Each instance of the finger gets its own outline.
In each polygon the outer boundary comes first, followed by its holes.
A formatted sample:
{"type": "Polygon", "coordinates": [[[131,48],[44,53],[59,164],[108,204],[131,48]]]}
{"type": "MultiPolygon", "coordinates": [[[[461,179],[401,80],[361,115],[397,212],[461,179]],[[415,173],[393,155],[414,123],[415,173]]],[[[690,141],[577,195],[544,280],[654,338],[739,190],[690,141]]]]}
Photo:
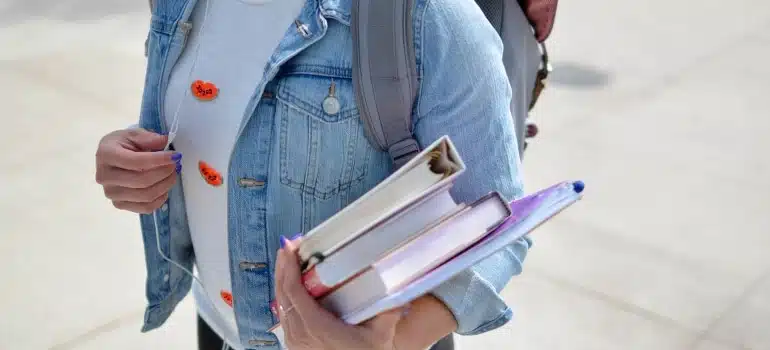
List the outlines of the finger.
{"type": "Polygon", "coordinates": [[[144,172],[140,172],[122,169],[117,167],[103,166],[96,170],[96,182],[104,186],[113,186],[131,188],[136,189],[147,188],[165,179],[176,171],[176,165],[166,165],[160,167],[154,168],[144,172]]]}
{"type": "MultiPolygon", "coordinates": [[[[312,340],[311,339],[308,333],[308,329],[301,317],[297,314],[295,309],[281,311],[281,324],[283,325],[286,338],[289,345],[294,345],[300,343],[306,343],[312,340]]],[[[290,307],[288,304],[283,307],[290,307]]]]}
{"type": "Polygon", "coordinates": [[[335,316],[320,306],[310,295],[301,282],[301,274],[296,251],[296,247],[291,241],[287,241],[284,248],[280,250],[279,256],[282,260],[282,286],[283,292],[288,298],[290,302],[294,307],[294,312],[298,313],[306,325],[312,325],[314,331],[322,332],[325,328],[327,333],[344,324],[335,316]]]}
{"type": "Polygon", "coordinates": [[[279,253],[276,259],[275,275],[274,286],[274,291],[275,299],[277,304],[275,308],[276,316],[284,329],[285,335],[288,331],[288,327],[286,327],[284,316],[281,307],[287,307],[286,301],[288,301],[284,294],[282,290],[281,283],[282,279],[281,277],[282,265],[282,261],[279,253]]]}
{"type": "Polygon", "coordinates": [[[291,245],[292,249],[298,249],[303,237],[301,233],[299,233],[297,234],[291,238],[290,237],[291,245]]]}
{"type": "Polygon", "coordinates": [[[283,292],[282,286],[283,276],[283,259],[281,258],[280,249],[277,253],[275,272],[275,297],[278,303],[277,308],[279,318],[283,323],[282,317],[283,317],[281,309],[280,311],[281,306],[287,307],[289,301],[283,292]]]}
{"type": "Polygon", "coordinates": [[[165,194],[150,203],[123,202],[117,201],[113,201],[113,205],[118,209],[124,210],[139,214],[150,214],[162,206],[166,202],[168,198],[168,194],[165,194]]]}
{"type": "Polygon", "coordinates": [[[284,276],[285,260],[286,260],[279,249],[276,262],[275,293],[278,304],[279,319],[284,322],[293,307],[289,298],[284,291],[283,287],[285,278],[284,276]]]}
{"type": "Polygon", "coordinates": [[[293,345],[301,339],[307,337],[304,324],[300,316],[295,311],[288,296],[283,291],[284,272],[285,258],[279,249],[276,264],[275,296],[278,303],[278,317],[283,329],[287,345],[293,345]]]}
{"type": "Polygon", "coordinates": [[[159,134],[139,128],[128,130],[128,139],[139,151],[158,151],[164,149],[168,140],[168,136],[159,134]]]}
{"type": "MultiPolygon", "coordinates": [[[[281,287],[285,278],[283,273],[284,269],[284,255],[281,253],[283,249],[283,241],[282,243],[282,248],[278,250],[277,255],[276,261],[275,278],[275,291],[276,299],[282,297],[286,298],[285,302],[288,304],[290,301],[287,296],[283,293],[281,287]]],[[[290,239],[293,242],[299,242],[301,239],[301,234],[298,234],[290,239]]],[[[281,240],[283,240],[283,236],[281,236],[281,240]]],[[[292,245],[293,248],[297,245],[292,245]]],[[[281,302],[281,300],[278,301],[281,302]]]]}
{"type": "Polygon", "coordinates": [[[153,202],[164,194],[168,193],[175,183],[177,178],[176,174],[171,174],[161,181],[146,188],[141,188],[139,189],[115,186],[105,186],[104,188],[105,196],[113,201],[124,202],[147,203],[153,202]]]}
{"type": "Polygon", "coordinates": [[[102,165],[106,165],[128,170],[138,171],[142,171],[166,165],[174,165],[177,161],[181,160],[181,154],[173,151],[141,152],[136,151],[125,148],[118,145],[112,145],[110,146],[101,148],[97,154],[97,158],[102,165]]]}

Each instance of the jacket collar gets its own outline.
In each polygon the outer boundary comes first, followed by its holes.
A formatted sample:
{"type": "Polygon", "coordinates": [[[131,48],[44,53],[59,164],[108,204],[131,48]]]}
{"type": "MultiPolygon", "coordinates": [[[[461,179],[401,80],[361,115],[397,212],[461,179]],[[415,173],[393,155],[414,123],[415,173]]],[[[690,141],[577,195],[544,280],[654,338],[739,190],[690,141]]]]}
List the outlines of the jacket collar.
{"type": "Polygon", "coordinates": [[[318,0],[321,13],[324,17],[328,18],[332,18],[345,24],[346,25],[350,26],[350,16],[351,12],[352,0],[318,0]]]}

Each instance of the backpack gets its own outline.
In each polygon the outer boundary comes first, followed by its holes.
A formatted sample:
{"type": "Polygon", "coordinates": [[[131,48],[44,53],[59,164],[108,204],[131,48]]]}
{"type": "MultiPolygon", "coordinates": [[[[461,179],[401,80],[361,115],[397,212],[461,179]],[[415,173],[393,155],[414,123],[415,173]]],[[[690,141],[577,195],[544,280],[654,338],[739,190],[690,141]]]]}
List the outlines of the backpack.
{"type": "MultiPolygon", "coordinates": [[[[351,12],[351,29],[353,37],[353,80],[356,99],[369,141],[373,146],[389,153],[394,168],[399,168],[419,152],[420,148],[412,133],[411,115],[417,87],[417,75],[411,27],[412,23],[411,12],[414,0],[354,0],[351,12]]],[[[552,29],[558,0],[476,0],[477,4],[501,37],[504,45],[503,59],[508,77],[514,89],[526,91],[529,105],[525,107],[511,105],[520,153],[522,155],[529,139],[537,134],[537,126],[529,120],[528,115],[544,87],[544,82],[551,70],[544,43],[552,29]],[[537,43],[540,47],[541,58],[540,67],[535,76],[520,63],[522,50],[512,49],[523,44],[520,40],[522,36],[508,35],[506,23],[514,16],[521,16],[522,12],[530,23],[537,43]]]]}

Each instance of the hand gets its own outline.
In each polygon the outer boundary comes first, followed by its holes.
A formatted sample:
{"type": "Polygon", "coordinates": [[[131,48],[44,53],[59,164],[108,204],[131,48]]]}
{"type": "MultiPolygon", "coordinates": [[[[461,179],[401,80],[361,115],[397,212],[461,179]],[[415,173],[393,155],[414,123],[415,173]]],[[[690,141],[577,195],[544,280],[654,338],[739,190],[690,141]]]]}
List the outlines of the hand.
{"type": "Polygon", "coordinates": [[[279,305],[280,321],[285,335],[286,347],[292,350],[358,349],[387,350],[395,350],[396,328],[404,314],[405,308],[401,308],[387,311],[360,325],[356,326],[348,325],[318,304],[308,293],[301,282],[301,273],[296,251],[297,241],[289,241],[282,237],[285,246],[279,250],[276,267],[276,294],[279,305]]]}
{"type": "Polygon", "coordinates": [[[163,151],[167,141],[167,136],[157,134],[141,129],[128,129],[115,131],[103,137],[99,144],[96,154],[96,182],[103,186],[106,197],[111,200],[116,208],[137,213],[150,213],[157,209],[166,201],[169,191],[176,181],[177,175],[181,169],[181,154],[169,151],[163,151]]]}

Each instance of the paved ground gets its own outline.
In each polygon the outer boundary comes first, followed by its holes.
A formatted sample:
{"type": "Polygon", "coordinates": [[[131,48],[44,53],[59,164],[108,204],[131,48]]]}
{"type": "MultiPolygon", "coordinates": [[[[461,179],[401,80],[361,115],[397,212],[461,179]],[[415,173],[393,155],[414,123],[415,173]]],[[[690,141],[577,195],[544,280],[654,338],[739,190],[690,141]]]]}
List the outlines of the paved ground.
{"type": "MultiPolygon", "coordinates": [[[[584,178],[588,185],[585,202],[538,232],[525,274],[511,283],[504,294],[516,310],[516,320],[497,333],[460,339],[465,348],[575,350],[703,350],[770,349],[770,199],[770,114],[768,108],[770,82],[770,5],[760,0],[686,0],[670,2],[587,0],[562,2],[551,50],[558,70],[538,110],[543,132],[526,157],[530,189],[570,177],[584,178]]],[[[80,1],[7,0],[0,2],[0,76],[5,86],[0,107],[3,170],[0,179],[0,349],[193,349],[193,312],[188,300],[164,329],[145,335],[138,332],[142,314],[144,270],[136,217],[113,210],[93,181],[93,149],[102,134],[135,121],[144,69],[143,41],[147,26],[145,1],[80,1]]]]}

